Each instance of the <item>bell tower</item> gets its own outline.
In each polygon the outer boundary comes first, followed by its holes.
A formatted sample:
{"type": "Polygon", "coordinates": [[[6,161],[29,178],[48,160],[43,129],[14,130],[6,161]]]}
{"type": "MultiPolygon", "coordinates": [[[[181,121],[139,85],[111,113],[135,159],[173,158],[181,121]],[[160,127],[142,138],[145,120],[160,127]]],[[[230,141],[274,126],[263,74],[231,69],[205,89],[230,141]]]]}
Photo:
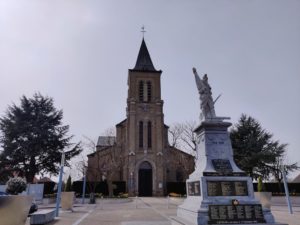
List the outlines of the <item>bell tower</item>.
{"type": "Polygon", "coordinates": [[[136,194],[141,194],[141,190],[139,190],[139,166],[146,162],[152,167],[152,187],[151,194],[156,195],[163,192],[158,187],[163,185],[164,181],[163,174],[164,174],[161,164],[159,166],[166,144],[163,109],[163,102],[161,98],[161,86],[160,79],[162,71],[160,70],[156,70],[153,64],[144,39],[143,38],[138,55],[135,67],[128,72],[128,81],[127,116],[127,149],[129,157],[129,174],[135,174],[135,192],[139,192],[136,194]],[[134,164],[136,168],[132,168],[134,164]]]}
{"type": "Polygon", "coordinates": [[[142,42],[134,69],[129,69],[128,82],[127,114],[127,118],[129,123],[129,140],[130,138],[128,149],[136,153],[139,152],[153,152],[157,153],[162,151],[163,147],[163,143],[162,141],[164,121],[163,120],[163,102],[161,99],[161,88],[160,79],[162,71],[161,70],[157,71],[154,67],[144,39],[143,38],[142,42]]]}

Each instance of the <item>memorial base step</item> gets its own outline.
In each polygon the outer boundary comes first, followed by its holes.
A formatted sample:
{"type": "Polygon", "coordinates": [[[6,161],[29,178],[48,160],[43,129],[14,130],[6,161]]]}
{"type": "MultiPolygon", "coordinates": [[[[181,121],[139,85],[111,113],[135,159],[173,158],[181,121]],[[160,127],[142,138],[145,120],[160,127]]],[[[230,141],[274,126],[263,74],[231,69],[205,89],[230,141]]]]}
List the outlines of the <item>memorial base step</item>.
{"type": "MultiPolygon", "coordinates": [[[[196,224],[179,217],[171,217],[171,224],[174,225],[204,225],[202,224],[196,224]]],[[[267,223],[258,223],[252,224],[246,223],[248,224],[243,223],[245,224],[233,224],[236,225],[287,225],[289,224],[275,223],[271,223],[273,224],[267,223]]],[[[211,225],[231,225],[229,224],[208,224],[211,225]]]]}

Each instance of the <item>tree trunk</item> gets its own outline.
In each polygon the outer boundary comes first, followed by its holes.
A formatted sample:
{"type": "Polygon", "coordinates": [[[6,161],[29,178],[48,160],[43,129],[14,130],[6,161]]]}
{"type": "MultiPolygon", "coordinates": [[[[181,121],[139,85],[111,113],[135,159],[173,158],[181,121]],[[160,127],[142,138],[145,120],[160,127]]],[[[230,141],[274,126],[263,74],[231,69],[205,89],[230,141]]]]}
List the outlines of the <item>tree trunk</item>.
{"type": "Polygon", "coordinates": [[[284,192],[282,189],[281,181],[278,180],[278,182],[279,192],[282,193],[284,192]]]}
{"type": "Polygon", "coordinates": [[[27,171],[25,176],[27,181],[27,183],[33,183],[34,178],[36,173],[35,163],[35,159],[34,156],[31,156],[30,161],[29,167],[27,171]]]}
{"type": "Polygon", "coordinates": [[[25,174],[26,179],[27,183],[33,183],[35,175],[36,174],[32,171],[29,171],[29,172],[25,174]]]}

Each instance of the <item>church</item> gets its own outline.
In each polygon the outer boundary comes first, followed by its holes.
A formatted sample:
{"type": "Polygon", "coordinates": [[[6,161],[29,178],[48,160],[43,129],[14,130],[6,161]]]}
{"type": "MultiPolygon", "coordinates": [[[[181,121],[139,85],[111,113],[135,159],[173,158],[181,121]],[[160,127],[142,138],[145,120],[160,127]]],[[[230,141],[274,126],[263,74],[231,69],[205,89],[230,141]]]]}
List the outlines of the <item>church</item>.
{"type": "Polygon", "coordinates": [[[144,39],[143,38],[138,55],[135,67],[128,70],[128,92],[126,114],[126,119],[116,124],[116,136],[99,136],[97,144],[96,151],[88,156],[88,164],[87,177],[88,181],[123,181],[126,186],[126,192],[131,196],[163,196],[167,194],[167,184],[173,181],[173,184],[185,182],[189,174],[193,172],[194,168],[194,157],[176,148],[170,146],[168,142],[168,126],[164,124],[163,101],[161,98],[161,70],[156,70],[153,64],[144,39]]]}

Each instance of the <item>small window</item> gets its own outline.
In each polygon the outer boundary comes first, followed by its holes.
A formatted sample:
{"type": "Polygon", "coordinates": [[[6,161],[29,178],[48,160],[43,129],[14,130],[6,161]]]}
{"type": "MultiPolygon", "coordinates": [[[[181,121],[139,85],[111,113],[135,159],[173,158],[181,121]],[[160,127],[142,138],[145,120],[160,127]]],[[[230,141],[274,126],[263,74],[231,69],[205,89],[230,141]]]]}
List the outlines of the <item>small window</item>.
{"type": "Polygon", "coordinates": [[[139,84],[139,101],[143,102],[144,100],[144,81],[140,81],[139,84]]]}
{"type": "Polygon", "coordinates": [[[148,128],[147,126],[148,130],[148,148],[152,148],[152,125],[150,120],[148,123],[148,128]]]}
{"type": "Polygon", "coordinates": [[[139,123],[139,147],[142,148],[143,148],[143,123],[141,120],[139,123]]]}
{"type": "Polygon", "coordinates": [[[147,81],[147,102],[151,102],[152,96],[152,86],[151,81],[147,81]]]}

